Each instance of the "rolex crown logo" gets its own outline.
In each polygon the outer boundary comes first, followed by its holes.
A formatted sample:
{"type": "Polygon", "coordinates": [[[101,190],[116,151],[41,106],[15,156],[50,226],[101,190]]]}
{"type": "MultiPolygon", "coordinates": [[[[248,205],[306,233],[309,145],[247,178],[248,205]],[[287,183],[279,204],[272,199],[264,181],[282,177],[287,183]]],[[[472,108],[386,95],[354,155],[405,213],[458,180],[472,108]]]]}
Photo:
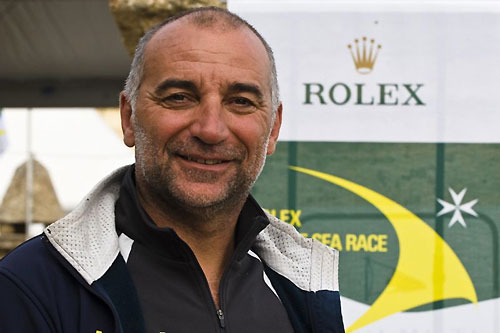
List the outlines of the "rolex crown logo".
{"type": "Polygon", "coordinates": [[[367,74],[372,71],[380,49],[381,49],[381,45],[379,44],[375,46],[375,40],[370,38],[369,43],[367,37],[361,37],[361,44],[359,39],[354,39],[354,45],[350,44],[347,46],[349,49],[354,63],[357,71],[362,74],[367,74]]]}

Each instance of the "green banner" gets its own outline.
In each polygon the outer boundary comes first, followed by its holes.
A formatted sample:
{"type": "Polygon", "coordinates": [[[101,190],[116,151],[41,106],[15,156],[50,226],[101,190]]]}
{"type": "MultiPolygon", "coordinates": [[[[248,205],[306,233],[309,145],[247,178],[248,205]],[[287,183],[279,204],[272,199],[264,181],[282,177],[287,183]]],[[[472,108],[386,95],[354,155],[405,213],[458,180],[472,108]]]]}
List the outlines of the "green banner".
{"type": "Polygon", "coordinates": [[[270,213],[293,225],[302,233],[340,251],[340,269],[339,274],[341,293],[344,297],[371,307],[358,321],[360,327],[400,311],[422,312],[499,298],[500,180],[497,176],[500,159],[500,144],[429,144],[407,143],[329,143],[279,142],[277,152],[268,159],[266,166],[253,191],[256,198],[270,213]]]}

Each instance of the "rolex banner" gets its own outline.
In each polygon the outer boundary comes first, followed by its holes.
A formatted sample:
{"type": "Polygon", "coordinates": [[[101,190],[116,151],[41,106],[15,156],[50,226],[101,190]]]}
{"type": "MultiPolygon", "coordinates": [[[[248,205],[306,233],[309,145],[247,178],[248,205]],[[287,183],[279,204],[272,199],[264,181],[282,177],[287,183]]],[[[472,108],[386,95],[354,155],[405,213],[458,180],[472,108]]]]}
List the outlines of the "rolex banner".
{"type": "Polygon", "coordinates": [[[479,3],[475,8],[473,2],[419,6],[359,4],[343,5],[323,2],[233,1],[228,3],[230,9],[242,15],[260,31],[275,51],[282,99],[284,103],[282,128],[276,154],[270,157],[252,194],[271,213],[294,226],[302,233],[340,251],[339,280],[346,331],[373,332],[500,332],[500,248],[500,65],[500,5],[479,3]]]}

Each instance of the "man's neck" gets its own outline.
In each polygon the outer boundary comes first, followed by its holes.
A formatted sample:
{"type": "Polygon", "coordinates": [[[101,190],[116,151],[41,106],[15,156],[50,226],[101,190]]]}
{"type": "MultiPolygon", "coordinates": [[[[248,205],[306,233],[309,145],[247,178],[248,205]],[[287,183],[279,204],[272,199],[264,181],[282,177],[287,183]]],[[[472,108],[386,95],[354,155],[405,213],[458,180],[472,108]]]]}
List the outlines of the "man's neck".
{"type": "Polygon", "coordinates": [[[208,282],[214,302],[218,308],[219,304],[218,290],[220,282],[226,266],[233,254],[235,246],[235,230],[239,215],[244,202],[236,207],[215,213],[211,211],[204,214],[203,211],[189,211],[167,207],[163,204],[161,209],[156,205],[139,193],[138,197],[141,204],[145,210],[158,227],[169,227],[175,230],[176,234],[190,247],[202,269],[208,282]]]}

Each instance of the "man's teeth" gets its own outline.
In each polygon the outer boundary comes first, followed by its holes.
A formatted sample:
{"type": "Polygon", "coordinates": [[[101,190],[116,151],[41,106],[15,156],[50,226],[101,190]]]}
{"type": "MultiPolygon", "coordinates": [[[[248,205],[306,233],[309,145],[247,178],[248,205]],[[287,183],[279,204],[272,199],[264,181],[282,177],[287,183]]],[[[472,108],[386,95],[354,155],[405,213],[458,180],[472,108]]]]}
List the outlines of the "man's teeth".
{"type": "Polygon", "coordinates": [[[186,158],[190,161],[193,161],[201,164],[212,165],[219,164],[223,162],[222,160],[213,160],[197,159],[189,157],[186,158]]]}

